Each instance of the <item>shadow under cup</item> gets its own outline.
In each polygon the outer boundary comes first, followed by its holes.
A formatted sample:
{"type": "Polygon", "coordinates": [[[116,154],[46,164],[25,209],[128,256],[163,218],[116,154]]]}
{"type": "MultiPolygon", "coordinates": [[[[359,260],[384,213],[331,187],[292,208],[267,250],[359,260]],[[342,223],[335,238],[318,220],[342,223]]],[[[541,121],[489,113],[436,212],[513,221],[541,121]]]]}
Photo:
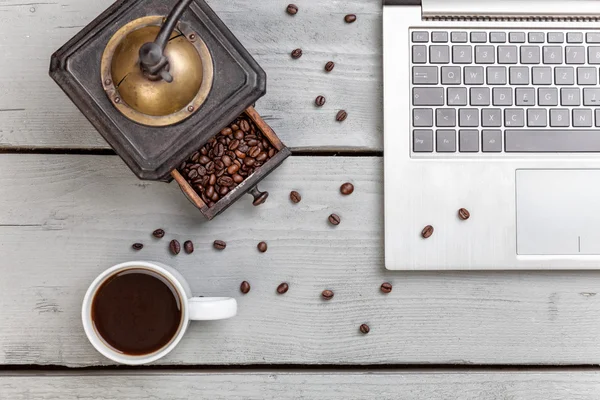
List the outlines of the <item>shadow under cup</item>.
{"type": "Polygon", "coordinates": [[[115,352],[125,356],[148,356],[159,352],[169,346],[184,327],[184,302],[174,283],[158,272],[142,267],[132,267],[117,271],[106,278],[97,288],[91,301],[91,321],[96,334],[103,344],[115,352]]]}

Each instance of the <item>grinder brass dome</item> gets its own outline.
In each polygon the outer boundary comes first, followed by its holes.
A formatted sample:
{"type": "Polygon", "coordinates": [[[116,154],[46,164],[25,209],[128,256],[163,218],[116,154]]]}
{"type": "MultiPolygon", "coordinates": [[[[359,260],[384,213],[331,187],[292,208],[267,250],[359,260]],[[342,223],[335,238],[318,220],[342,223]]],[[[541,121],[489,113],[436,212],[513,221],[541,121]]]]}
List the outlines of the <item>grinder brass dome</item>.
{"type": "Polygon", "coordinates": [[[174,80],[169,83],[158,77],[150,76],[141,69],[139,59],[139,50],[146,43],[155,41],[164,18],[158,17],[145,17],[131,22],[119,30],[111,39],[105,50],[102,60],[102,79],[104,88],[118,110],[128,118],[138,123],[153,126],[163,126],[175,124],[191,116],[205,101],[212,85],[213,77],[213,66],[211,56],[204,42],[193,32],[186,32],[185,24],[179,24],[176,31],[172,33],[164,52],[169,61],[169,72],[174,80]]]}

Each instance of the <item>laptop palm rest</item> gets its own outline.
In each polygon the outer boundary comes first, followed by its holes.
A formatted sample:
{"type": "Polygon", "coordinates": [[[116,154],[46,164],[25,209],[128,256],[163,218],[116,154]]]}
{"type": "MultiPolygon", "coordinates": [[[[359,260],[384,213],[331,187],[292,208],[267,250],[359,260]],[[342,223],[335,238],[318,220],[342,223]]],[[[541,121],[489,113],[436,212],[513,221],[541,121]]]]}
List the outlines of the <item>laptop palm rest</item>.
{"type": "Polygon", "coordinates": [[[600,255],[600,169],[592,170],[516,170],[517,255],[600,255]]]}

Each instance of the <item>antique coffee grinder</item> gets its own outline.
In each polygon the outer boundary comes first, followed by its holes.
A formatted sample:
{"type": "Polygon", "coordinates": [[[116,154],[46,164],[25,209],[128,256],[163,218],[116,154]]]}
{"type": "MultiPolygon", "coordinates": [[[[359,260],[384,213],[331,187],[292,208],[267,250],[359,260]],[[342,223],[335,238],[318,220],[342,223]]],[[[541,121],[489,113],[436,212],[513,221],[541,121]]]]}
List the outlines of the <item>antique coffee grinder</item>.
{"type": "Polygon", "coordinates": [[[191,202],[210,220],[246,193],[254,195],[254,205],[263,204],[269,193],[259,191],[256,185],[291,154],[272,130],[254,110],[253,103],[266,93],[266,74],[207,4],[202,0],[120,0],[100,15],[52,56],[50,75],[140,179],[169,181],[175,179],[191,202]],[[277,153],[211,207],[176,168],[240,115],[253,122],[277,153]]]}

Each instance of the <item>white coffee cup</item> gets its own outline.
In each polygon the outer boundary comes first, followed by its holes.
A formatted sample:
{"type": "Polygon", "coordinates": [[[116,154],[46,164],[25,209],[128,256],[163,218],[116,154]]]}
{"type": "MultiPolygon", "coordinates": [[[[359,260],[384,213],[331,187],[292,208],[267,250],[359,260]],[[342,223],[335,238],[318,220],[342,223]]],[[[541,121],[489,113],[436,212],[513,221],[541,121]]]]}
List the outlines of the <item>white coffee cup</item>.
{"type": "Polygon", "coordinates": [[[216,298],[192,297],[190,286],[181,274],[173,268],[158,262],[135,261],[120,264],[109,268],[96,278],[90,286],[83,300],[82,313],[82,319],[85,332],[92,345],[104,356],[116,362],[129,365],[139,365],[153,362],[165,356],[173,350],[184,336],[190,321],[215,320],[230,318],[237,314],[237,301],[232,298],[216,298]],[[182,309],[182,316],[180,325],[177,332],[168,344],[153,353],[142,355],[131,355],[125,354],[115,349],[107,343],[97,331],[92,320],[92,304],[97,291],[107,279],[127,270],[135,270],[138,269],[148,270],[158,274],[169,281],[176,290],[182,309]]]}

